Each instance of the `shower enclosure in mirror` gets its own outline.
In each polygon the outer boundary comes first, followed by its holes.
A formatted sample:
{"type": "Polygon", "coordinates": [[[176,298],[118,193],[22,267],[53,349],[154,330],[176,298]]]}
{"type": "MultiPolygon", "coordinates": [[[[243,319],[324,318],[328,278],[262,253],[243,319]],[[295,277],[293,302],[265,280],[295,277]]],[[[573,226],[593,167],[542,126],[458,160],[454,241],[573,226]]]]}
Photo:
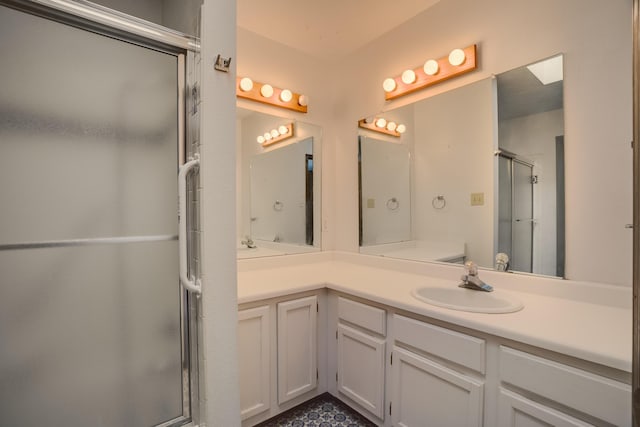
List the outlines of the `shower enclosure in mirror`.
{"type": "MultiPolygon", "coordinates": [[[[387,118],[408,125],[399,142],[373,140],[368,131],[362,129],[360,138],[361,252],[399,258],[426,261],[462,262],[468,258],[485,267],[492,268],[497,253],[505,253],[510,257],[510,270],[563,277],[564,234],[563,133],[562,71],[559,80],[543,83],[526,66],[384,113],[387,118]],[[407,214],[385,212],[385,205],[369,199],[369,188],[383,189],[405,176],[409,177],[403,186],[411,197],[403,201],[407,214]],[[406,151],[406,166],[391,162],[391,152],[401,150],[406,151]]],[[[563,61],[560,55],[555,62],[561,66],[563,61]]]]}
{"type": "Polygon", "coordinates": [[[321,130],[318,126],[241,108],[237,108],[238,203],[237,210],[238,258],[246,258],[318,251],[321,246],[320,224],[321,206],[320,200],[321,130]],[[257,141],[259,136],[293,121],[293,137],[271,145],[265,146],[257,141]]]}

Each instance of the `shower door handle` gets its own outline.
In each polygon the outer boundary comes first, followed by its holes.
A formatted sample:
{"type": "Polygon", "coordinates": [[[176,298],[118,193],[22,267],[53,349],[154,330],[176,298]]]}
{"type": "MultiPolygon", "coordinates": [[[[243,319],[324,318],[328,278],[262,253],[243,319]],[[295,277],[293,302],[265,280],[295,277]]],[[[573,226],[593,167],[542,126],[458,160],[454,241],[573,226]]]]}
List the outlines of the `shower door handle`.
{"type": "Polygon", "coordinates": [[[187,246],[188,245],[187,220],[187,176],[199,167],[199,156],[196,154],[193,159],[188,161],[179,168],[178,180],[179,214],[179,233],[178,237],[179,243],[179,276],[181,285],[189,292],[197,295],[201,295],[201,280],[191,277],[188,273],[187,246]]]}

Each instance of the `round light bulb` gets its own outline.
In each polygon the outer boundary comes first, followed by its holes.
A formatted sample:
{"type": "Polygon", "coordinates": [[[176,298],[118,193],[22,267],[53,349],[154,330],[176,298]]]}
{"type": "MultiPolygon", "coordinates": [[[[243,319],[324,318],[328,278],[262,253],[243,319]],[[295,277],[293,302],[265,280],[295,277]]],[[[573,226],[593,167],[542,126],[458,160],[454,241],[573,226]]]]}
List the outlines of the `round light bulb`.
{"type": "Polygon", "coordinates": [[[272,138],[276,138],[280,136],[280,135],[277,129],[273,129],[272,131],[271,129],[271,134],[272,138]]]}
{"type": "Polygon", "coordinates": [[[308,99],[306,95],[300,95],[298,99],[298,104],[303,107],[308,105],[308,99]]]}
{"type": "Polygon", "coordinates": [[[392,132],[396,130],[397,126],[397,124],[395,122],[391,121],[387,123],[386,129],[392,132]]]}
{"type": "Polygon", "coordinates": [[[393,91],[395,90],[397,86],[395,80],[392,78],[388,78],[383,81],[383,87],[384,91],[388,93],[393,91]]]}
{"type": "Polygon", "coordinates": [[[288,131],[289,131],[287,126],[281,125],[278,129],[278,131],[280,135],[284,135],[288,133],[288,131]]]}
{"type": "Polygon", "coordinates": [[[400,124],[396,126],[396,131],[401,134],[405,132],[406,130],[406,126],[404,124],[400,124]]]}
{"type": "Polygon", "coordinates": [[[466,59],[466,55],[462,49],[455,49],[450,52],[448,59],[450,64],[454,66],[458,66],[464,63],[466,59]]]}
{"type": "Polygon", "coordinates": [[[378,118],[375,123],[375,125],[379,128],[385,128],[387,121],[383,118],[378,118]]]}
{"type": "Polygon", "coordinates": [[[290,90],[286,89],[285,89],[281,91],[280,96],[280,100],[284,102],[288,102],[291,101],[292,97],[292,93],[290,90]]]}
{"type": "Polygon", "coordinates": [[[416,75],[414,71],[412,70],[405,70],[402,74],[401,80],[402,78],[403,83],[407,84],[411,84],[415,82],[416,80],[416,75]]]}
{"type": "Polygon", "coordinates": [[[370,124],[374,122],[375,118],[373,116],[369,116],[364,119],[365,123],[370,124]]]}
{"type": "Polygon", "coordinates": [[[262,135],[261,135],[257,137],[257,143],[260,144],[264,144],[262,143],[266,142],[265,137],[262,135]]]}
{"type": "Polygon", "coordinates": [[[262,86],[260,90],[261,95],[266,98],[270,98],[273,95],[274,91],[273,87],[271,85],[267,84],[266,84],[262,86]]]}
{"type": "Polygon", "coordinates": [[[439,66],[438,62],[432,59],[425,61],[425,63],[423,69],[425,73],[426,74],[430,76],[437,74],[439,70],[439,66]]]}
{"type": "Polygon", "coordinates": [[[271,133],[267,132],[263,135],[266,141],[270,141],[272,138],[271,133]]]}
{"type": "Polygon", "coordinates": [[[243,92],[247,92],[253,89],[253,82],[250,78],[246,77],[245,77],[240,80],[240,88],[243,92]]]}

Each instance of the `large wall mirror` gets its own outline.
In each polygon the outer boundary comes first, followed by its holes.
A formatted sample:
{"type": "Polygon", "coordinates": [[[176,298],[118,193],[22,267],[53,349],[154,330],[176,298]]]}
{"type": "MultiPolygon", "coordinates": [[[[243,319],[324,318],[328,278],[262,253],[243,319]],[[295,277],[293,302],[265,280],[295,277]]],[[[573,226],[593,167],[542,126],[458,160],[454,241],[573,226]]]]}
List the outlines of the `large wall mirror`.
{"type": "Polygon", "coordinates": [[[320,176],[322,131],[319,126],[301,122],[289,117],[279,117],[238,107],[237,112],[237,234],[237,258],[247,258],[309,252],[321,250],[320,218],[321,214],[321,180],[320,176]],[[293,123],[293,136],[272,144],[263,144],[265,134],[293,123]]]}
{"type": "Polygon", "coordinates": [[[508,255],[510,271],[564,277],[565,234],[564,229],[564,153],[563,56],[558,55],[383,113],[388,120],[405,124],[407,131],[399,138],[375,136],[373,132],[361,130],[359,138],[360,204],[360,244],[362,253],[422,261],[459,262],[470,259],[487,268],[495,267],[497,254],[502,262],[508,255]]]}

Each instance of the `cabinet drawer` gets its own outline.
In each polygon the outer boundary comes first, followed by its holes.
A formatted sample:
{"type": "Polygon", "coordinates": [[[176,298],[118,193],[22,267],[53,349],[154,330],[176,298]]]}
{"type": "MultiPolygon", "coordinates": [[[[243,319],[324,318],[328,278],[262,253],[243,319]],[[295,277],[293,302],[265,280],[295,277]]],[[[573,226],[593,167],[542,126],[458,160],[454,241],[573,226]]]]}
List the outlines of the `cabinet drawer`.
{"type": "Polygon", "coordinates": [[[384,336],[386,335],[386,324],[385,320],[386,314],[385,310],[360,303],[339,296],[338,301],[338,317],[343,320],[347,321],[368,330],[384,336]]]}
{"type": "Polygon", "coordinates": [[[481,373],[485,374],[485,341],[481,339],[409,318],[399,315],[393,315],[393,328],[396,341],[409,345],[415,348],[469,368],[481,373]]]}
{"type": "Polygon", "coordinates": [[[500,380],[539,395],[563,405],[590,415],[618,426],[631,426],[631,386],[576,368],[506,347],[500,346],[500,380]]]}

